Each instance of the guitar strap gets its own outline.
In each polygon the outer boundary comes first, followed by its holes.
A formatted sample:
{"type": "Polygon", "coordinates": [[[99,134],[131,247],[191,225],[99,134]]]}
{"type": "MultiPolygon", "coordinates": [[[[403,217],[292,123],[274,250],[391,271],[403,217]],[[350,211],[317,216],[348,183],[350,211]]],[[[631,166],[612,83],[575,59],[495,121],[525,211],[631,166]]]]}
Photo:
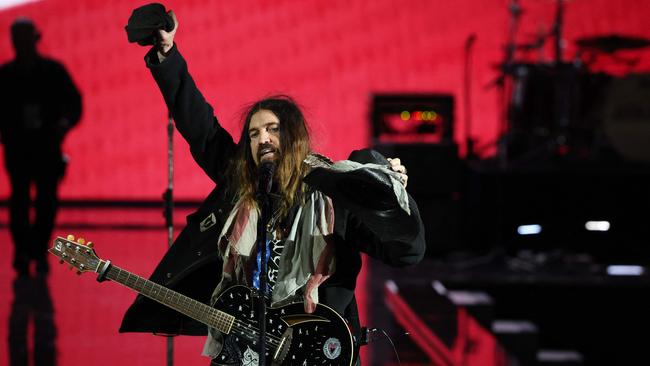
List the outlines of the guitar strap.
{"type": "MultiPolygon", "coordinates": [[[[270,244],[272,240],[268,232],[265,247],[266,245],[266,256],[267,270],[267,274],[261,274],[261,248],[257,249],[256,261],[256,265],[253,274],[252,284],[254,288],[260,290],[260,275],[268,275],[268,271],[270,266],[271,260],[271,251],[270,244]]],[[[267,287],[265,292],[264,290],[265,295],[269,296],[272,292],[273,285],[275,281],[267,281],[267,287]]]]}

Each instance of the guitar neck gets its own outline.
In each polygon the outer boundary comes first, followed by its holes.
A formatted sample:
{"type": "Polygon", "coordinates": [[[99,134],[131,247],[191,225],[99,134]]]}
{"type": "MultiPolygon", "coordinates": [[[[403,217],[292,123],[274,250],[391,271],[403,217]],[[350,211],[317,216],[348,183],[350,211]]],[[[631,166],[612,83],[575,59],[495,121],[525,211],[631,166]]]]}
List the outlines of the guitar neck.
{"type": "MultiPolygon", "coordinates": [[[[134,274],[111,264],[106,272],[106,278],[121,284],[149,298],[175,310],[189,317],[218,330],[224,333],[228,334],[236,318],[226,313],[213,308],[207,305],[134,274]]],[[[103,267],[105,262],[101,261],[99,268],[103,267]]]]}

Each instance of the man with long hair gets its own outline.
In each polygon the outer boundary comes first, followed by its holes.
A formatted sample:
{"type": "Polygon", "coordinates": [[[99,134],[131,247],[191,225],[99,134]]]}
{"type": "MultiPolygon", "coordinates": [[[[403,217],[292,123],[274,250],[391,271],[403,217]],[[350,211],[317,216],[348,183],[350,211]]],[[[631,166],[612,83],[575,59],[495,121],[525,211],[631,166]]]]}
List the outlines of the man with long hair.
{"type": "MultiPolygon", "coordinates": [[[[309,134],[304,116],[294,100],[287,96],[273,96],[254,103],[248,108],[238,143],[220,126],[210,106],[198,90],[174,41],[178,23],[173,13],[169,12],[174,24],[170,31],[159,30],[153,47],[144,58],[158,85],[179,131],[188,142],[194,159],[217,185],[197,211],[189,216],[187,225],[152,274],[151,280],[203,302],[214,304],[231,285],[243,285],[257,289],[267,297],[273,307],[303,301],[305,314],[314,312],[319,303],[328,305],[346,320],[354,336],[356,351],[361,344],[361,332],[354,294],[357,276],[361,268],[361,251],[393,266],[413,265],[422,259],[424,252],[424,231],[415,203],[406,192],[406,169],[397,158],[389,160],[370,150],[355,151],[349,160],[335,163],[311,150],[309,134]],[[274,166],[269,195],[272,209],[269,221],[265,224],[268,265],[265,271],[260,268],[261,245],[257,245],[258,222],[261,218],[259,201],[261,166],[268,164],[274,166]]],[[[206,326],[139,296],[126,313],[120,331],[194,335],[206,334],[206,326]]],[[[244,350],[237,349],[232,337],[211,329],[203,353],[212,358],[213,365],[242,364],[244,350]]],[[[336,364],[338,342],[332,341],[323,352],[336,364]]]]}

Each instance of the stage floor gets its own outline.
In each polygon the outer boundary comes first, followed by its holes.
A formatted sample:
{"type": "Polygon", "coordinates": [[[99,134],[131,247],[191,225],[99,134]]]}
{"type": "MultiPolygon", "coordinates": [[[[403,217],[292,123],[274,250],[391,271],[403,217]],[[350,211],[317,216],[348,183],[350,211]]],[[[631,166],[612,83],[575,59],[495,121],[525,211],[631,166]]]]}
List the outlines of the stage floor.
{"type": "MultiPolygon", "coordinates": [[[[632,278],[613,278],[603,274],[603,264],[580,261],[568,253],[554,255],[541,263],[538,257],[507,257],[496,252],[491,255],[461,257],[427,258],[417,266],[405,269],[392,269],[366,258],[357,286],[357,297],[363,324],[383,329],[392,337],[404,365],[425,365],[431,363],[398,325],[385,302],[385,281],[395,281],[404,291],[404,299],[412,306],[428,310],[420,316],[433,317],[432,283],[438,281],[449,289],[486,291],[496,300],[492,315],[499,319],[529,319],[538,326],[540,347],[579,350],[585,357],[585,365],[627,364],[615,362],[621,360],[647,360],[641,338],[633,336],[650,328],[650,317],[646,314],[650,301],[644,294],[650,289],[650,274],[632,278]],[[409,291],[417,295],[408,298],[409,291]]],[[[0,353],[0,365],[11,365],[10,358],[26,354],[39,356],[38,362],[16,363],[23,365],[72,365],[91,364],[166,365],[167,338],[148,334],[118,333],[123,314],[135,297],[134,292],[114,282],[97,283],[95,274],[89,272],[78,276],[50,255],[50,274],[45,278],[17,279],[12,267],[13,247],[8,231],[6,207],[0,207],[0,246],[6,254],[0,258],[0,340],[4,340],[0,353]]],[[[167,235],[160,208],[90,207],[86,208],[62,208],[54,236],[74,235],[94,242],[97,255],[131,272],[147,278],[167,248],[167,235]]],[[[204,337],[174,337],[174,365],[209,365],[209,360],[201,355],[204,337]]],[[[397,365],[395,354],[387,338],[382,336],[362,350],[363,365],[397,365]]],[[[190,208],[178,208],[175,215],[175,233],[179,234],[190,208]]],[[[639,258],[641,264],[647,264],[647,258],[639,258]]]]}
{"type": "MultiPolygon", "coordinates": [[[[10,365],[10,357],[19,357],[26,347],[29,354],[37,353],[41,361],[31,365],[72,365],[93,364],[164,365],[166,361],[166,338],[149,334],[119,334],[118,330],[124,312],[135,298],[134,292],[113,282],[98,283],[94,274],[89,272],[78,276],[50,255],[50,274],[45,279],[31,278],[17,278],[12,267],[13,247],[6,223],[7,210],[3,207],[1,214],[0,242],[6,255],[0,256],[0,294],[4,300],[0,302],[0,340],[7,340],[2,347],[0,365],[10,365]],[[56,363],[48,361],[54,351],[56,363]],[[51,309],[46,305],[52,303],[51,309]]],[[[75,235],[94,242],[99,256],[142,276],[148,276],[167,247],[167,237],[160,211],[152,209],[129,210],[125,209],[63,209],[58,217],[59,226],[55,230],[55,236],[75,235]]],[[[174,337],[174,353],[175,365],[207,365],[210,360],[200,355],[203,342],[203,337],[174,337]]]]}

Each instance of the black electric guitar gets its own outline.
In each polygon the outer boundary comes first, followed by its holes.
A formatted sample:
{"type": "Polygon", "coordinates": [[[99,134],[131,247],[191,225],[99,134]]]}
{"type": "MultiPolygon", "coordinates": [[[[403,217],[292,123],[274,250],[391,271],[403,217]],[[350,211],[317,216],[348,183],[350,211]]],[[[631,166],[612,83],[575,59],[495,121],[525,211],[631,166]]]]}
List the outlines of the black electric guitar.
{"type": "MultiPolygon", "coordinates": [[[[61,263],[66,262],[80,274],[84,272],[97,272],[99,282],[108,279],[119,283],[143,295],[221,332],[225,335],[224,347],[215,360],[219,363],[233,363],[240,365],[257,365],[259,332],[256,302],[261,300],[252,290],[244,286],[234,286],[224,291],[217,300],[214,307],[202,303],[111,264],[109,260],[101,260],[95,252],[91,242],[86,243],[81,238],[76,241],[72,235],[67,238],[57,237],[49,252],[60,258],[61,263]]],[[[351,365],[353,356],[353,343],[351,334],[346,323],[333,309],[321,304],[316,307],[316,311],[311,314],[305,313],[303,303],[295,303],[278,307],[267,307],[266,326],[266,365],[351,365]]]]}

